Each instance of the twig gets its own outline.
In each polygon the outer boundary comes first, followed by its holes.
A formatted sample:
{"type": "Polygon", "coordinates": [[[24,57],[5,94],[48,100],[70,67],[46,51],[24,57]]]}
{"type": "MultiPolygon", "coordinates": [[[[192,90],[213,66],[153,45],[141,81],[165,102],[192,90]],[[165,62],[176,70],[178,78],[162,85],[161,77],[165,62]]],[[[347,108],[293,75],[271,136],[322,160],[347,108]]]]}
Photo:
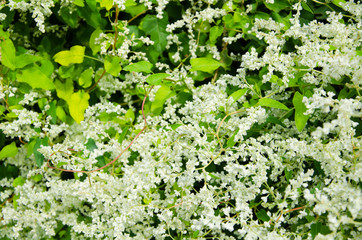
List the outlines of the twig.
{"type": "MultiPolygon", "coordinates": [[[[144,105],[149,93],[150,93],[151,89],[152,91],[153,85],[148,92],[146,92],[145,96],[142,103],[142,114],[144,121],[144,126],[139,133],[135,136],[131,142],[117,157],[107,164],[101,167],[90,171],[78,170],[70,170],[59,168],[54,166],[50,166],[49,161],[51,160],[49,159],[48,158],[47,165],[49,168],[59,170],[65,172],[71,172],[90,173],[95,172],[103,169],[111,165],[117,161],[122,155],[125,152],[129,149],[134,142],[141,134],[147,127],[147,123],[146,118],[144,112],[144,105]]],[[[51,156],[55,154],[54,152],[51,156]]]]}

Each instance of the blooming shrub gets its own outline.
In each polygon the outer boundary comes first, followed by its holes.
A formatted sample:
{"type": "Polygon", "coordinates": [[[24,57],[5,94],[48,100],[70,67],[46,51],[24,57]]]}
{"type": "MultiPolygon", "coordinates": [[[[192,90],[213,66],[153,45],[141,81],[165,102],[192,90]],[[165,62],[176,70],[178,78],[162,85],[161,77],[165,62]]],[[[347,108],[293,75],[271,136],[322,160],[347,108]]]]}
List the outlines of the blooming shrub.
{"type": "Polygon", "coordinates": [[[74,0],[11,0],[0,2],[1,91],[0,156],[1,239],[358,239],[362,237],[362,163],[361,159],[362,105],[361,99],[362,77],[362,4],[358,1],[333,0],[324,2],[308,0],[255,1],[233,0],[226,1],[74,0]]]}

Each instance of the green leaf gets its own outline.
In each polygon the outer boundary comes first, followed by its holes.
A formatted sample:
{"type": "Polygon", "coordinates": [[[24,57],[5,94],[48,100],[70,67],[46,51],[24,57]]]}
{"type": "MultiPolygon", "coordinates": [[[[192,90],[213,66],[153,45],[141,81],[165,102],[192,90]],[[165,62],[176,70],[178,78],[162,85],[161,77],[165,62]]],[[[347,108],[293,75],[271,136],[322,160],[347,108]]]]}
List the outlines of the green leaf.
{"type": "Polygon", "coordinates": [[[313,238],[315,238],[318,234],[319,233],[323,234],[321,235],[326,235],[330,233],[331,232],[329,228],[327,227],[329,226],[324,225],[320,222],[316,223],[311,224],[310,229],[311,229],[310,232],[313,238]]]}
{"type": "Polygon", "coordinates": [[[122,128],[122,131],[118,139],[118,141],[121,145],[122,143],[125,138],[125,137],[129,131],[128,131],[130,127],[128,126],[126,126],[122,128]]]}
{"type": "Polygon", "coordinates": [[[0,105],[0,115],[1,115],[5,112],[6,108],[4,106],[0,105]]]}
{"type": "Polygon", "coordinates": [[[265,222],[269,221],[270,219],[270,217],[269,217],[264,209],[262,209],[256,213],[257,218],[262,221],[265,222]]]}
{"type": "Polygon", "coordinates": [[[244,88],[246,89],[241,89],[236,91],[229,96],[228,99],[231,98],[235,101],[232,102],[234,103],[244,95],[248,90],[249,89],[244,88]]]}
{"type": "Polygon", "coordinates": [[[54,67],[51,61],[46,59],[44,59],[40,61],[40,68],[41,72],[43,72],[46,76],[50,78],[54,71],[54,67]]]}
{"type": "Polygon", "coordinates": [[[137,5],[137,3],[133,0],[126,0],[125,2],[125,6],[128,7],[129,7],[137,5]]]}
{"type": "Polygon", "coordinates": [[[47,115],[51,116],[52,117],[51,122],[52,124],[56,124],[57,119],[56,110],[56,101],[51,101],[53,102],[49,103],[50,108],[46,111],[47,115]]]}
{"type": "Polygon", "coordinates": [[[64,107],[58,106],[56,108],[56,115],[61,121],[66,122],[67,118],[66,114],[63,108],[64,107]]]}
{"type": "Polygon", "coordinates": [[[67,102],[69,106],[70,115],[71,115],[74,120],[78,123],[79,123],[84,120],[84,113],[87,108],[89,104],[88,101],[90,97],[88,93],[81,90],[77,92],[72,94],[70,98],[67,102]]]}
{"type": "Polygon", "coordinates": [[[125,67],[124,69],[125,71],[134,72],[141,72],[150,73],[153,66],[150,62],[146,61],[139,61],[141,62],[134,63],[125,67]]]}
{"type": "Polygon", "coordinates": [[[158,115],[162,112],[164,103],[167,99],[176,94],[168,87],[163,85],[163,86],[160,87],[157,92],[156,92],[154,101],[152,103],[151,107],[151,111],[154,115],[158,115]]]}
{"type": "Polygon", "coordinates": [[[93,152],[95,148],[96,150],[97,148],[97,146],[95,141],[91,138],[90,137],[85,145],[88,150],[93,152]]]}
{"type": "Polygon", "coordinates": [[[40,182],[42,180],[43,176],[42,174],[37,174],[32,176],[31,175],[31,179],[35,181],[36,182],[40,182]]]}
{"type": "Polygon", "coordinates": [[[288,183],[289,181],[292,177],[293,173],[293,171],[290,171],[286,168],[284,168],[285,177],[288,183]]]}
{"type": "Polygon", "coordinates": [[[169,126],[173,129],[171,130],[175,130],[179,127],[183,125],[184,124],[173,124],[169,126]]]}
{"type": "Polygon", "coordinates": [[[210,32],[209,39],[212,44],[215,44],[217,39],[217,38],[221,36],[223,32],[223,27],[219,26],[213,26],[212,28],[211,26],[210,32]]]}
{"type": "Polygon", "coordinates": [[[193,58],[195,59],[191,59],[190,61],[192,68],[191,67],[190,71],[201,71],[211,73],[221,66],[223,65],[219,62],[213,59],[209,58],[193,58]]]}
{"type": "Polygon", "coordinates": [[[140,3],[142,4],[138,4],[127,6],[127,4],[128,0],[127,0],[125,4],[126,7],[125,12],[130,14],[132,17],[136,16],[141,13],[147,10],[147,8],[144,4],[140,3]]]}
{"type": "Polygon", "coordinates": [[[78,12],[76,11],[69,11],[69,9],[64,7],[59,10],[60,12],[61,17],[64,22],[72,28],[74,29],[75,28],[78,26],[78,18],[79,20],[78,12]]]}
{"type": "Polygon", "coordinates": [[[69,66],[60,66],[58,70],[58,72],[61,78],[69,78],[73,76],[75,68],[75,65],[71,65],[69,66]]]}
{"type": "Polygon", "coordinates": [[[85,3],[84,7],[78,8],[78,12],[85,20],[86,24],[93,27],[95,29],[99,27],[99,28],[103,29],[106,24],[106,19],[102,18],[101,12],[99,11],[99,7],[97,6],[97,2],[93,0],[86,0],[86,5],[85,3]]]}
{"type": "Polygon", "coordinates": [[[282,121],[275,117],[271,115],[270,114],[266,120],[266,123],[270,123],[277,124],[285,128],[286,127],[284,123],[282,121]]]}
{"type": "Polygon", "coordinates": [[[34,63],[38,61],[42,60],[42,57],[32,55],[28,54],[23,54],[19,56],[16,56],[15,62],[16,64],[16,68],[22,68],[32,63],[34,63]]]}
{"type": "Polygon", "coordinates": [[[92,50],[93,54],[94,55],[100,51],[101,49],[101,45],[98,43],[96,43],[96,39],[99,38],[100,34],[104,32],[101,29],[97,28],[91,35],[89,42],[89,46],[92,50]]]}
{"type": "Polygon", "coordinates": [[[151,40],[154,41],[154,46],[156,50],[160,53],[164,51],[166,47],[167,43],[167,39],[168,33],[167,34],[166,29],[168,22],[168,17],[166,13],[167,12],[165,12],[162,19],[160,19],[153,15],[146,15],[143,19],[140,25],[140,27],[143,31],[151,36],[151,40]]]}
{"type": "Polygon", "coordinates": [[[120,58],[118,57],[111,56],[107,55],[105,59],[104,65],[106,72],[107,72],[116,77],[118,76],[122,68],[121,67],[120,62],[120,58]]]}
{"type": "Polygon", "coordinates": [[[312,9],[311,9],[307,3],[303,2],[301,2],[301,4],[303,8],[304,9],[309,12],[313,14],[314,14],[312,9]]]}
{"type": "Polygon", "coordinates": [[[273,4],[269,3],[264,3],[267,8],[273,11],[278,12],[287,8],[290,7],[290,4],[288,0],[275,0],[273,4]]]}
{"type": "Polygon", "coordinates": [[[15,194],[12,200],[13,200],[13,206],[16,211],[18,205],[17,202],[17,201],[20,197],[20,194],[16,194],[16,196],[15,194]]]}
{"type": "Polygon", "coordinates": [[[302,95],[298,92],[297,91],[294,95],[293,100],[293,104],[295,108],[295,117],[294,115],[296,126],[299,132],[301,132],[304,128],[309,118],[309,115],[304,115],[304,112],[308,111],[305,105],[302,100],[303,100],[303,95],[302,95]]]}
{"type": "Polygon", "coordinates": [[[2,149],[0,152],[0,159],[2,159],[10,157],[15,157],[18,152],[18,150],[16,146],[16,144],[17,143],[13,142],[12,143],[8,145],[3,148],[2,149]]]}
{"type": "Polygon", "coordinates": [[[27,154],[26,156],[27,158],[31,156],[33,153],[34,146],[36,142],[36,140],[33,140],[27,144],[27,154]]]}
{"type": "Polygon", "coordinates": [[[73,3],[74,4],[80,7],[84,7],[84,0],[74,0],[73,3]]]}
{"type": "Polygon", "coordinates": [[[58,97],[63,99],[67,101],[68,100],[69,100],[73,92],[73,81],[70,79],[66,79],[66,81],[64,84],[62,83],[58,80],[55,81],[55,85],[57,94],[58,97]]]}
{"type": "Polygon", "coordinates": [[[216,179],[220,179],[221,178],[211,173],[207,174],[212,178],[216,179]]]}
{"type": "Polygon", "coordinates": [[[339,7],[341,8],[343,7],[339,4],[342,3],[346,3],[346,1],[344,0],[335,0],[331,1],[334,2],[332,3],[339,7]]]}
{"type": "Polygon", "coordinates": [[[35,65],[34,65],[30,67],[22,70],[17,73],[17,80],[20,82],[24,82],[28,84],[33,88],[39,88],[47,90],[55,89],[55,86],[52,80],[43,72],[41,68],[35,65]]]}
{"type": "Polygon", "coordinates": [[[16,51],[13,43],[10,39],[6,39],[1,41],[0,40],[1,59],[2,64],[9,68],[13,70],[15,70],[16,66],[16,51]]]}
{"type": "Polygon", "coordinates": [[[267,98],[262,98],[261,100],[260,98],[258,102],[260,106],[262,106],[276,108],[284,110],[289,110],[285,105],[273,99],[267,98]]]}
{"type": "Polygon", "coordinates": [[[82,63],[84,58],[85,48],[85,47],[77,45],[72,47],[71,46],[70,50],[61,51],[54,55],[54,61],[55,61],[64,66],[67,66],[74,63],[82,63]]]}
{"type": "Polygon", "coordinates": [[[25,184],[26,179],[20,176],[16,178],[13,180],[13,185],[14,187],[21,186],[25,184]]]}
{"type": "Polygon", "coordinates": [[[37,150],[42,146],[48,146],[48,139],[47,137],[43,139],[38,138],[35,143],[34,146],[33,151],[35,159],[35,161],[38,167],[41,167],[43,163],[45,158],[44,158],[43,154],[42,154],[37,150]]]}
{"type": "Polygon", "coordinates": [[[69,164],[66,162],[59,162],[59,164],[58,162],[56,166],[59,168],[63,166],[69,164]]]}
{"type": "Polygon", "coordinates": [[[132,123],[135,119],[135,115],[132,109],[128,109],[125,115],[125,118],[126,120],[131,122],[132,123]]]}
{"type": "Polygon", "coordinates": [[[164,73],[157,73],[152,75],[151,75],[147,77],[146,81],[151,85],[160,85],[163,79],[164,79],[170,76],[170,74],[164,73]]]}
{"type": "Polygon", "coordinates": [[[233,147],[236,143],[234,140],[234,139],[236,135],[239,131],[240,129],[238,128],[228,140],[226,144],[227,149],[228,148],[233,147]]]}
{"type": "Polygon", "coordinates": [[[87,88],[87,87],[91,86],[92,82],[92,80],[93,72],[94,72],[92,68],[90,68],[82,72],[80,76],[78,81],[79,85],[83,87],[83,88],[87,88]]]}
{"type": "Polygon", "coordinates": [[[113,6],[113,0],[101,0],[100,2],[100,6],[103,7],[105,7],[108,12],[113,6]]]}

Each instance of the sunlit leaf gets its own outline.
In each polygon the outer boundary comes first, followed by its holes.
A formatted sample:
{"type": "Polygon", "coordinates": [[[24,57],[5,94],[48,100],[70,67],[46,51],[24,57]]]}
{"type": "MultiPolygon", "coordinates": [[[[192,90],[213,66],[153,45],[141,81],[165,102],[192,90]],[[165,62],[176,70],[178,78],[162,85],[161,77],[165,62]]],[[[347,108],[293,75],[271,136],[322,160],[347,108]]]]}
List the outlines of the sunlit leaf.
{"type": "Polygon", "coordinates": [[[92,50],[93,54],[94,55],[100,51],[101,49],[101,45],[95,41],[97,40],[95,39],[99,38],[100,34],[104,32],[101,29],[97,28],[91,35],[89,41],[89,46],[92,50]]]}
{"type": "Polygon", "coordinates": [[[139,61],[141,62],[134,63],[129,65],[125,67],[124,68],[125,71],[134,72],[141,72],[150,73],[153,66],[150,62],[146,61],[139,61]]]}
{"type": "Polygon", "coordinates": [[[308,110],[303,102],[303,95],[302,95],[298,92],[297,91],[294,95],[293,100],[293,104],[295,108],[295,121],[298,131],[302,131],[304,128],[309,118],[309,115],[304,115],[304,113],[308,110]]]}
{"type": "Polygon", "coordinates": [[[200,71],[212,73],[214,71],[222,65],[221,63],[213,59],[209,58],[193,58],[195,59],[191,59],[190,61],[192,68],[191,67],[190,71],[200,71]]]}
{"type": "Polygon", "coordinates": [[[2,64],[9,68],[13,70],[16,68],[16,55],[15,57],[16,51],[13,43],[10,39],[7,39],[0,41],[1,60],[2,64]]]}
{"type": "Polygon", "coordinates": [[[68,100],[69,100],[73,92],[73,81],[70,79],[66,79],[65,83],[63,83],[58,80],[55,81],[56,90],[57,94],[58,97],[63,99],[67,101],[68,100]]]}
{"type": "Polygon", "coordinates": [[[24,82],[28,84],[33,88],[39,88],[47,90],[50,90],[55,88],[55,86],[51,78],[50,78],[44,73],[40,67],[34,65],[28,68],[24,69],[17,73],[17,80],[20,82],[24,82]]]}
{"type": "Polygon", "coordinates": [[[42,60],[42,57],[38,56],[36,56],[28,54],[23,54],[19,56],[16,56],[15,60],[16,66],[16,68],[22,68],[32,63],[34,63],[38,61],[42,60]]]}
{"type": "Polygon", "coordinates": [[[0,159],[9,158],[7,157],[12,157],[16,156],[17,152],[18,154],[18,148],[17,150],[16,144],[17,143],[13,142],[12,143],[4,147],[0,152],[0,159]]]}
{"type": "Polygon", "coordinates": [[[147,77],[146,81],[151,85],[157,85],[161,84],[162,80],[170,76],[170,74],[164,73],[155,73],[157,74],[153,74],[147,77]]]}
{"type": "Polygon", "coordinates": [[[26,179],[20,176],[16,178],[13,180],[13,185],[14,187],[21,186],[25,184],[26,179]]]}
{"type": "Polygon", "coordinates": [[[245,88],[243,89],[238,90],[231,94],[228,98],[232,98],[234,103],[244,95],[244,94],[249,90],[245,88]]]}
{"type": "Polygon", "coordinates": [[[72,47],[71,46],[70,50],[67,50],[59,52],[53,57],[55,61],[64,66],[67,66],[74,63],[82,63],[84,58],[85,48],[86,47],[77,45],[72,47]]]}
{"type": "Polygon", "coordinates": [[[258,102],[260,106],[270,107],[275,108],[286,110],[289,110],[288,107],[287,107],[283,104],[273,99],[267,98],[262,98],[261,100],[260,98],[258,102]]]}
{"type": "Polygon", "coordinates": [[[74,120],[78,123],[79,123],[84,120],[84,113],[86,109],[87,109],[89,104],[88,101],[90,97],[88,93],[83,91],[79,91],[77,92],[72,94],[70,98],[67,102],[69,106],[70,115],[71,115],[74,120]]]}
{"type": "Polygon", "coordinates": [[[78,81],[79,85],[83,87],[83,88],[87,88],[87,87],[91,86],[92,82],[92,80],[93,72],[94,72],[92,68],[90,68],[82,72],[80,76],[78,81]]]}
{"type": "Polygon", "coordinates": [[[116,77],[118,76],[122,68],[121,67],[120,62],[120,58],[118,57],[110,56],[106,56],[105,60],[104,65],[106,72],[107,72],[116,77]]]}
{"type": "Polygon", "coordinates": [[[163,86],[160,87],[157,92],[156,92],[154,101],[152,102],[151,111],[156,115],[160,114],[162,112],[163,106],[165,102],[167,99],[176,94],[168,87],[163,85],[163,86]]]}
{"type": "Polygon", "coordinates": [[[108,12],[113,6],[113,0],[101,0],[100,2],[100,6],[103,7],[105,7],[108,12]]]}

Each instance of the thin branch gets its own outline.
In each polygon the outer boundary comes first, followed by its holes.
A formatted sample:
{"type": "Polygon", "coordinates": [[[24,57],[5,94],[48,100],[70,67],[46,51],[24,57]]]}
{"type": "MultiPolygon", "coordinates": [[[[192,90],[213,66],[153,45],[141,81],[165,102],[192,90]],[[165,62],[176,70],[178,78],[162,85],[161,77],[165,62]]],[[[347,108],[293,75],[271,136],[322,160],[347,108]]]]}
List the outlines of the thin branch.
{"type": "MultiPolygon", "coordinates": [[[[47,164],[47,165],[49,168],[59,170],[65,172],[71,172],[90,173],[95,172],[103,169],[111,165],[117,161],[122,155],[125,152],[129,149],[134,142],[141,134],[147,127],[147,123],[146,118],[144,112],[144,105],[149,93],[152,90],[153,86],[152,86],[149,91],[145,93],[145,96],[142,103],[142,114],[144,121],[144,126],[140,132],[136,135],[128,146],[124,149],[121,152],[117,157],[107,164],[101,167],[90,171],[78,170],[69,170],[51,166],[50,165],[49,163],[50,159],[48,159],[47,164]]],[[[54,152],[51,156],[55,154],[54,152]]]]}

